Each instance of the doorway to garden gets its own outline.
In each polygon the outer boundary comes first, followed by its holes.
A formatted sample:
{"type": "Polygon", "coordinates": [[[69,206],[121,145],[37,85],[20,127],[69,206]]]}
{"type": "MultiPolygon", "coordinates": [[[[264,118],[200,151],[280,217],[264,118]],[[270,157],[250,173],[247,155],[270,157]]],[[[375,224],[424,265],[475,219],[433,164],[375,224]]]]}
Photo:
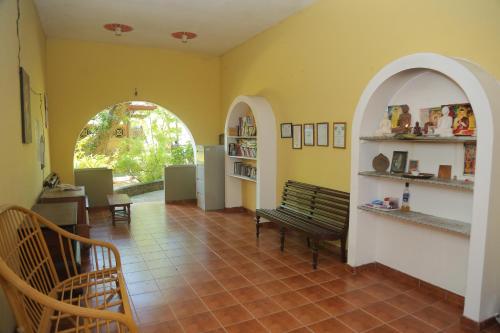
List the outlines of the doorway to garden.
{"type": "Polygon", "coordinates": [[[117,193],[127,193],[135,202],[156,201],[164,201],[163,180],[164,166],[194,164],[195,142],[188,128],[175,114],[156,104],[143,101],[130,101],[113,105],[96,114],[81,131],[75,146],[73,164],[76,176],[79,171],[91,172],[95,171],[96,176],[105,169],[112,172],[113,191],[117,193]]]}

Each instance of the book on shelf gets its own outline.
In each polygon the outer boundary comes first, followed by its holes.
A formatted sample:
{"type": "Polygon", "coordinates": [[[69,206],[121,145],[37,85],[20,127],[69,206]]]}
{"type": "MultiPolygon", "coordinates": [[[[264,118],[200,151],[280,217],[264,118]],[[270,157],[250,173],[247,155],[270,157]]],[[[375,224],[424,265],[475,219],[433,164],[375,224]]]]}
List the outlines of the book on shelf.
{"type": "Polygon", "coordinates": [[[251,165],[240,162],[236,162],[234,163],[234,167],[233,174],[236,175],[241,176],[253,179],[256,179],[257,173],[257,168],[251,165]]]}
{"type": "Polygon", "coordinates": [[[237,125],[238,132],[238,136],[245,136],[249,137],[252,136],[256,136],[256,130],[255,121],[254,117],[250,115],[250,116],[239,117],[238,120],[238,127],[237,125]]]}
{"type": "Polygon", "coordinates": [[[239,139],[234,143],[229,143],[228,146],[228,152],[230,156],[237,156],[255,158],[257,157],[257,145],[255,141],[253,140],[239,139]]]}

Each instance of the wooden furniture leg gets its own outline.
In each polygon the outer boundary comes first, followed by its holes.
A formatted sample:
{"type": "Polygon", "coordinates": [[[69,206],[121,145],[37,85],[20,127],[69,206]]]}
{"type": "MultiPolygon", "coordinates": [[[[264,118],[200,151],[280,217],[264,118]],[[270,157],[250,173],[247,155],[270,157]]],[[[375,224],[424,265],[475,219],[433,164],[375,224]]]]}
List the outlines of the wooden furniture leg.
{"type": "Polygon", "coordinates": [[[256,237],[259,238],[260,232],[260,216],[257,216],[256,219],[256,237]]]}
{"type": "Polygon", "coordinates": [[[284,251],[285,237],[285,228],[281,228],[280,231],[280,249],[282,253],[284,251]]]}

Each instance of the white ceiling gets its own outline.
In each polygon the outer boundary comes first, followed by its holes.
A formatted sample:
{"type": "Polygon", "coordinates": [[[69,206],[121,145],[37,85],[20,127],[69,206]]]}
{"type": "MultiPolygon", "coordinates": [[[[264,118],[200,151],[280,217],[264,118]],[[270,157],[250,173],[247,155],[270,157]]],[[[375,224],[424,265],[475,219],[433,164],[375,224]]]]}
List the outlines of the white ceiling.
{"type": "Polygon", "coordinates": [[[51,37],[154,46],[214,54],[222,54],[314,2],[316,0],[35,0],[45,33],[51,37]],[[134,30],[119,37],[102,27],[107,23],[121,23],[133,26],[134,30]],[[198,38],[184,44],[169,35],[176,31],[191,31],[198,34],[198,38]]]}

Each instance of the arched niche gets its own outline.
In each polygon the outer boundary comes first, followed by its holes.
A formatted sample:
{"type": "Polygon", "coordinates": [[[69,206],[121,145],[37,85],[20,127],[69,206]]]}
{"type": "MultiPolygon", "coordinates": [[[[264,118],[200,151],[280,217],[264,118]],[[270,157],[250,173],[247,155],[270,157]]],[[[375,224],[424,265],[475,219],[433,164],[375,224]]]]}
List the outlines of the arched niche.
{"type": "Polygon", "coordinates": [[[264,97],[256,96],[238,96],[232,103],[227,114],[225,125],[225,155],[226,162],[225,193],[226,207],[242,207],[242,182],[247,181],[255,181],[256,185],[256,208],[276,208],[276,181],[277,165],[276,122],[270,103],[264,97]],[[237,158],[229,156],[228,147],[229,142],[235,140],[235,136],[229,136],[229,128],[236,126],[239,117],[245,116],[250,113],[253,114],[257,131],[257,136],[249,140],[256,140],[257,146],[257,157],[253,159],[237,158]],[[233,176],[234,162],[246,162],[251,163],[255,163],[257,168],[257,176],[255,180],[251,180],[233,176]]]}
{"type": "MultiPolygon", "coordinates": [[[[422,53],[403,57],[387,65],[374,76],[363,92],[355,112],[352,135],[351,203],[348,262],[353,267],[373,262],[379,262],[447,290],[460,294],[465,297],[464,316],[478,323],[491,317],[500,310],[500,267],[496,259],[500,254],[500,223],[497,218],[500,212],[500,172],[494,169],[500,163],[500,154],[493,154],[500,149],[500,139],[497,133],[500,125],[500,88],[495,78],[476,65],[465,60],[427,53],[422,53]],[[357,208],[361,204],[382,195],[395,184],[374,179],[358,174],[365,171],[375,154],[379,152],[386,143],[361,140],[361,137],[372,136],[388,105],[399,103],[406,99],[414,108],[452,103],[467,102],[471,104],[475,114],[477,126],[476,170],[473,190],[468,194],[459,193],[454,189],[429,186],[426,199],[434,216],[456,218],[461,215],[463,222],[470,224],[470,233],[464,236],[430,227],[408,223],[368,213],[357,208]]],[[[425,198],[425,186],[413,185],[420,198],[425,198]]],[[[393,147],[416,147],[417,143],[395,142],[393,147]]],[[[400,198],[404,184],[399,183],[400,198]]],[[[449,149],[452,145],[442,144],[443,149],[449,149]]],[[[435,151],[430,153],[440,159],[435,151]]]]}

